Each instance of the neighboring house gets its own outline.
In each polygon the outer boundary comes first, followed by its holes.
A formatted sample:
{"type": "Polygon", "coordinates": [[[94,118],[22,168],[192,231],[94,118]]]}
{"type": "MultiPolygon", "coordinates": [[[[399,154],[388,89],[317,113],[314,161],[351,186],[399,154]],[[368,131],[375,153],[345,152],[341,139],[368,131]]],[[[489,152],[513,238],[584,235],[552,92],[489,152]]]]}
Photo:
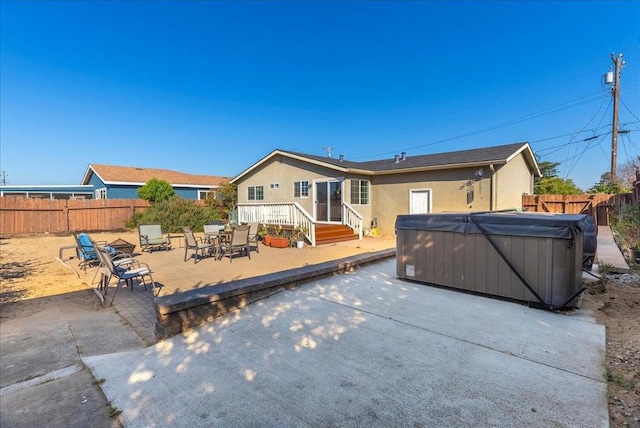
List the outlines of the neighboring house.
{"type": "Polygon", "coordinates": [[[164,180],[171,184],[176,194],[186,199],[205,199],[210,190],[219,187],[223,182],[228,181],[229,177],[224,177],[188,174],[165,169],[145,168],[90,164],[82,180],[82,184],[89,184],[93,186],[96,199],[134,199],[138,198],[137,190],[153,178],[164,180]]]}
{"type": "Polygon", "coordinates": [[[228,177],[188,174],[165,169],[131,167],[90,164],[87,169],[80,185],[62,185],[58,186],[50,185],[0,186],[0,196],[29,197],[52,199],[138,199],[137,190],[153,178],[164,180],[171,184],[176,194],[186,199],[198,200],[204,199],[211,190],[219,187],[224,182],[229,181],[228,177]]]}
{"type": "MultiPolygon", "coordinates": [[[[397,155],[391,159],[362,162],[354,162],[341,158],[331,158],[281,150],[275,150],[232,179],[238,185],[238,221],[261,221],[296,225],[300,223],[312,229],[319,224],[345,224],[362,236],[362,228],[368,229],[375,222],[381,234],[393,234],[396,216],[400,214],[454,211],[487,211],[521,207],[522,194],[533,194],[533,179],[541,175],[528,142],[506,145],[445,153],[415,156],[397,155]]],[[[306,236],[315,244],[314,231],[306,236]]]]}
{"type": "Polygon", "coordinates": [[[92,199],[94,192],[93,186],[87,185],[2,185],[0,188],[0,196],[8,197],[31,198],[54,199],[92,199]]]}

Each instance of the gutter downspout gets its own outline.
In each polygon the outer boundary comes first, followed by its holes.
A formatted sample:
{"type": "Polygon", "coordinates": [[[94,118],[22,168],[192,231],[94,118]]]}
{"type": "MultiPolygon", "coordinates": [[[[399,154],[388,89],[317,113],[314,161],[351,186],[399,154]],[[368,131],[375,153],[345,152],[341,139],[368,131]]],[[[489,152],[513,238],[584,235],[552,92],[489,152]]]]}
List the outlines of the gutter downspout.
{"type": "Polygon", "coordinates": [[[489,168],[491,172],[490,181],[490,205],[489,209],[490,211],[494,211],[496,206],[495,201],[496,197],[495,174],[496,170],[493,164],[489,164],[489,168]]]}

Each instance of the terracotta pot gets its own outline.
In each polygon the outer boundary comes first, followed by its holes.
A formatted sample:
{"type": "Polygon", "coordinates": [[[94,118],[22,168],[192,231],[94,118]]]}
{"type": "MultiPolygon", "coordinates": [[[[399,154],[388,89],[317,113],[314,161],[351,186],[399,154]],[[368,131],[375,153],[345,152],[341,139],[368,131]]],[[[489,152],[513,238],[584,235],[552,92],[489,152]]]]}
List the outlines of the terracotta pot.
{"type": "Polygon", "coordinates": [[[269,246],[270,246],[271,241],[272,237],[270,235],[266,235],[263,237],[263,241],[264,245],[269,246]]]}
{"type": "Polygon", "coordinates": [[[271,247],[278,248],[285,248],[289,246],[289,239],[284,237],[271,237],[270,244],[271,247]]]}

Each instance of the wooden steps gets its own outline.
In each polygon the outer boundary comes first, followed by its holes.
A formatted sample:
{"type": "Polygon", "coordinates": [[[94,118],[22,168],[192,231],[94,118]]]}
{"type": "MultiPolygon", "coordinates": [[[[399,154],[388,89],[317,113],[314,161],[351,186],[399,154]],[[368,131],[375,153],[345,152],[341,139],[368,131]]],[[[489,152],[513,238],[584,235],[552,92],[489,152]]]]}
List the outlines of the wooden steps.
{"type": "Polygon", "coordinates": [[[316,245],[320,245],[359,239],[358,235],[354,233],[352,229],[344,225],[322,224],[316,224],[315,235],[316,233],[316,245]]]}

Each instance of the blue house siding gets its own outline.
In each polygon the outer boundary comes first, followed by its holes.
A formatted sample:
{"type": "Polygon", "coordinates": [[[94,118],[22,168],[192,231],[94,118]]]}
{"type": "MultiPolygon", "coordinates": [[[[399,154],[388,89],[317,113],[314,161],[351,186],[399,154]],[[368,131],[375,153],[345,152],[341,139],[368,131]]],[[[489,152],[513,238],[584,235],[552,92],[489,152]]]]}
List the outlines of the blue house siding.
{"type": "Polygon", "coordinates": [[[94,198],[95,196],[95,190],[101,189],[106,187],[99,177],[94,174],[92,174],[90,179],[88,183],[89,185],[93,186],[94,192],[94,198]]]}
{"type": "Polygon", "coordinates": [[[107,185],[107,199],[135,199],[139,198],[137,191],[139,186],[117,185],[107,185]]]}
{"type": "MultiPolygon", "coordinates": [[[[174,187],[174,189],[175,193],[185,199],[192,199],[197,200],[198,198],[198,191],[199,189],[191,188],[184,188],[174,187]]],[[[207,189],[200,189],[201,190],[209,190],[207,189]]]]}
{"type": "MultiPolygon", "coordinates": [[[[29,197],[59,199],[88,198],[121,199],[138,199],[138,189],[145,184],[140,181],[145,178],[139,176],[138,171],[149,171],[145,169],[135,168],[135,175],[125,169],[122,180],[112,171],[106,171],[112,175],[99,175],[90,165],[80,185],[21,185],[0,186],[0,196],[29,197]],[[138,180],[141,184],[135,184],[138,180]],[[103,177],[107,182],[103,182],[103,177]]],[[[194,183],[192,188],[182,184],[172,184],[176,195],[189,200],[197,200],[201,192],[207,192],[218,186],[215,181],[220,181],[221,177],[211,177],[212,184],[203,183],[202,176],[192,176],[188,174],[178,173],[169,171],[169,176],[183,180],[182,183],[194,183]]],[[[165,170],[159,170],[161,174],[165,170]]]]}
{"type": "MultiPolygon", "coordinates": [[[[140,186],[136,185],[108,184],[105,185],[95,174],[91,176],[89,181],[96,191],[101,188],[107,188],[107,193],[106,197],[109,199],[135,199],[139,198],[137,191],[140,186]]],[[[175,186],[174,187],[175,194],[185,199],[198,200],[198,191],[207,191],[211,189],[207,188],[191,188],[175,186]]]]}

